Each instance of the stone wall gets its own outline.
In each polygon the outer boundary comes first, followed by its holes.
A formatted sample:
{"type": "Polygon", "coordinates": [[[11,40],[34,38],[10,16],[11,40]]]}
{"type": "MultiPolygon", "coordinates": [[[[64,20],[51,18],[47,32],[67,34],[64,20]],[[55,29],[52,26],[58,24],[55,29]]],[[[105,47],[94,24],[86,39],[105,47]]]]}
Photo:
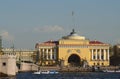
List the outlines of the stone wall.
{"type": "Polygon", "coordinates": [[[26,63],[22,62],[20,65],[20,70],[18,70],[22,72],[31,71],[37,71],[38,70],[38,66],[32,63],[26,63]]]}
{"type": "Polygon", "coordinates": [[[18,71],[16,64],[16,56],[12,55],[2,55],[0,58],[0,72],[1,72],[8,75],[9,76],[16,75],[17,69],[18,71]]]}

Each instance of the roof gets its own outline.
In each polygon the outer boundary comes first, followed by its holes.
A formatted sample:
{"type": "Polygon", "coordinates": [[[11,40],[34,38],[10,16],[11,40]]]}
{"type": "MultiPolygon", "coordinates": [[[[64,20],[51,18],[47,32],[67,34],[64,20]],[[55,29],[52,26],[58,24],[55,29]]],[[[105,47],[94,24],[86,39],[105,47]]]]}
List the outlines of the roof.
{"type": "Polygon", "coordinates": [[[39,46],[53,46],[57,44],[58,42],[59,41],[55,41],[49,40],[51,41],[47,41],[42,43],[37,43],[35,47],[37,48],[39,46]]]}
{"type": "Polygon", "coordinates": [[[95,41],[90,41],[89,44],[106,44],[104,43],[99,41],[93,40],[95,41]]]}
{"type": "Polygon", "coordinates": [[[76,33],[74,29],[73,29],[71,33],[69,35],[61,37],[63,38],[61,39],[66,39],[79,40],[85,40],[85,37],[84,36],[80,36],[76,33]]]}

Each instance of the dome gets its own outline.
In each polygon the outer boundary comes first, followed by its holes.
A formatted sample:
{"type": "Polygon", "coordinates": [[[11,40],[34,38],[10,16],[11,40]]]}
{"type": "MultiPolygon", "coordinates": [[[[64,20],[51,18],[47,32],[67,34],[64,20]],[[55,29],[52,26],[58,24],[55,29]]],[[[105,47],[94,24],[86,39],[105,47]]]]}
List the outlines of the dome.
{"type": "Polygon", "coordinates": [[[71,33],[69,34],[71,35],[65,36],[64,35],[63,39],[68,39],[81,40],[85,40],[85,37],[81,36],[78,35],[74,30],[74,28],[71,33]]]}

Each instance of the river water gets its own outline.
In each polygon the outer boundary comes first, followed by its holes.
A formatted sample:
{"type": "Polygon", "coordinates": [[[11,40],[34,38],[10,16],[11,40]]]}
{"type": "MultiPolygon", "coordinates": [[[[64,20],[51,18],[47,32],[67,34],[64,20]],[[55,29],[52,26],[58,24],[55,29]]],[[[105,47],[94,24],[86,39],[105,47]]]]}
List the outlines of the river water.
{"type": "Polygon", "coordinates": [[[45,74],[47,75],[43,74],[42,75],[40,74],[35,74],[28,72],[30,73],[19,73],[14,77],[10,77],[2,78],[4,77],[0,78],[1,79],[120,79],[120,73],[110,73],[96,72],[83,72],[77,73],[79,72],[73,73],[65,73],[53,74],[49,75],[51,74],[45,74]]]}

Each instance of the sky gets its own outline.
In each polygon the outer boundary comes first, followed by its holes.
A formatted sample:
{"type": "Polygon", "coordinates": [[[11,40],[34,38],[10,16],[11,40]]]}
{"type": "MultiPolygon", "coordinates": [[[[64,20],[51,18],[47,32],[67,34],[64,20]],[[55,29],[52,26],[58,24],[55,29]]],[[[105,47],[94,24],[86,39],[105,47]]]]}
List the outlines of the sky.
{"type": "Polygon", "coordinates": [[[35,44],[38,43],[44,42],[50,40],[58,40],[63,36],[69,35],[69,34],[74,28],[77,33],[78,34],[87,38],[91,40],[96,40],[113,45],[119,43],[120,43],[120,0],[0,0],[0,34],[2,37],[2,45],[4,48],[8,48],[13,46],[13,44],[15,48],[34,49],[35,48],[35,44]],[[74,12],[73,16],[72,12],[74,12]]]}

